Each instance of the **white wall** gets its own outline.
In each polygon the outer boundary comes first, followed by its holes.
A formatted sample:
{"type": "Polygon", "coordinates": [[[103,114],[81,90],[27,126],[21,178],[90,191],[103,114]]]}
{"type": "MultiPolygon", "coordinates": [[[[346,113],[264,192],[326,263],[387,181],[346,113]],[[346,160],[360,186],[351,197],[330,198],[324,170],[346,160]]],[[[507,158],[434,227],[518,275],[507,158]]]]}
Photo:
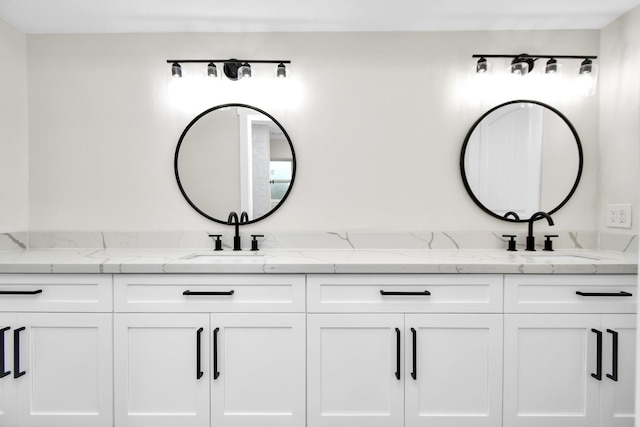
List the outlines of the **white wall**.
{"type": "Polygon", "coordinates": [[[0,81],[0,133],[0,233],[18,231],[27,231],[29,219],[28,200],[28,165],[27,102],[27,43],[26,36],[4,22],[0,21],[0,67],[2,75],[0,81]]]}
{"type": "MultiPolygon", "coordinates": [[[[611,203],[633,203],[634,213],[633,233],[638,233],[639,228],[638,223],[640,202],[640,6],[617,20],[601,31],[601,56],[608,66],[606,70],[601,70],[601,104],[600,111],[601,119],[600,142],[600,210],[599,227],[610,232],[616,232],[611,228],[606,228],[604,223],[606,204],[611,203]]],[[[640,408],[640,370],[636,369],[637,380],[636,393],[636,408],[640,408]]],[[[640,339],[636,353],[636,365],[640,367],[640,339]]],[[[640,417],[636,417],[635,425],[640,427],[640,417]]]]}
{"type": "MultiPolygon", "coordinates": [[[[296,150],[298,169],[294,188],[283,208],[263,222],[252,226],[261,231],[346,231],[491,230],[509,228],[504,222],[493,219],[477,208],[466,194],[459,175],[459,151],[468,128],[487,109],[505,100],[528,97],[554,105],[573,122],[584,142],[586,167],[579,190],[569,204],[555,216],[557,230],[596,230],[598,131],[598,97],[585,98],[560,90],[550,91],[520,87],[486,93],[483,99],[468,90],[474,53],[546,53],[599,54],[599,31],[518,32],[231,34],[28,35],[31,186],[31,230],[94,231],[214,230],[220,226],[198,216],[182,198],[175,182],[172,162],[177,139],[192,117],[206,108],[226,102],[246,102],[271,113],[287,129],[296,150]],[[169,58],[211,58],[292,59],[289,94],[256,81],[253,92],[230,85],[198,91],[199,98],[186,106],[175,101],[175,88],[168,90],[169,58]]],[[[494,72],[504,73],[507,62],[496,64],[494,72]]]]}
{"type": "Polygon", "coordinates": [[[600,112],[600,148],[599,152],[600,166],[599,197],[600,201],[598,223],[600,229],[610,232],[627,232],[631,230],[606,228],[605,223],[605,210],[607,204],[632,203],[634,210],[633,232],[637,234],[640,229],[638,225],[640,203],[640,6],[603,29],[601,33],[601,61],[604,65],[600,72],[601,103],[600,112]]]}

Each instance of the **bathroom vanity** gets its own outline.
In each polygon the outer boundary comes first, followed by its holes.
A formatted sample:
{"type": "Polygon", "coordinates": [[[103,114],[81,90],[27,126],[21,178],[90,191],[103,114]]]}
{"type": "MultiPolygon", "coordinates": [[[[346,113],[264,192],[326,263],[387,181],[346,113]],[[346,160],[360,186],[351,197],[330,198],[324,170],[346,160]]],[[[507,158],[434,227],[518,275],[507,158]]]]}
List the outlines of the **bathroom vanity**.
{"type": "Polygon", "coordinates": [[[16,427],[238,426],[355,427],[449,426],[500,427],[632,426],[635,376],[635,332],[637,255],[598,251],[535,253],[471,250],[274,250],[258,254],[226,255],[180,250],[69,250],[56,249],[0,252],[0,319],[1,339],[0,425],[16,427]]]}

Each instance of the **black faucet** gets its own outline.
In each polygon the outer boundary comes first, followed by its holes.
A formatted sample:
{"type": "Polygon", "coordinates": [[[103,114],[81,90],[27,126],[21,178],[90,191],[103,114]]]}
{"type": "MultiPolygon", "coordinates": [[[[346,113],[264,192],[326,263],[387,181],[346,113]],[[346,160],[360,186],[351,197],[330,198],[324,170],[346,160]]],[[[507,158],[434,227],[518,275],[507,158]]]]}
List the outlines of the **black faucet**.
{"type": "Polygon", "coordinates": [[[509,216],[513,216],[514,219],[519,221],[520,219],[520,218],[517,213],[513,212],[514,211],[509,211],[503,215],[503,218],[508,219],[509,216]]]}
{"type": "Polygon", "coordinates": [[[533,235],[533,224],[537,219],[542,218],[546,218],[550,226],[555,225],[550,215],[544,212],[540,211],[533,214],[528,221],[528,235],[526,239],[526,246],[525,251],[535,251],[535,238],[533,235]]]}
{"type": "Polygon", "coordinates": [[[233,211],[229,213],[227,224],[235,226],[234,245],[233,250],[236,251],[242,250],[241,245],[241,238],[239,232],[239,225],[244,224],[248,222],[248,215],[246,211],[242,212],[239,219],[237,212],[233,211]]]}

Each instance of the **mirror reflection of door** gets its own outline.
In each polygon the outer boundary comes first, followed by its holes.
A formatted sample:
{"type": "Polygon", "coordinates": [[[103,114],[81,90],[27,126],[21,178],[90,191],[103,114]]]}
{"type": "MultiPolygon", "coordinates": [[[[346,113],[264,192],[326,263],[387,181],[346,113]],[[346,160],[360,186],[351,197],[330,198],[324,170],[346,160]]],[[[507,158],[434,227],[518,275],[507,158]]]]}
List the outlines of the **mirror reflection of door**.
{"type": "Polygon", "coordinates": [[[468,173],[477,179],[470,179],[471,188],[492,212],[502,215],[509,211],[514,211],[522,218],[528,218],[531,214],[541,210],[541,192],[543,133],[543,107],[533,104],[513,104],[495,111],[484,119],[472,136],[472,142],[469,146],[468,156],[470,160],[468,173]]]}
{"type": "Polygon", "coordinates": [[[261,217],[269,212],[280,203],[291,183],[292,169],[292,153],[288,142],[280,128],[272,121],[263,115],[248,110],[238,109],[239,121],[240,161],[241,180],[240,184],[241,210],[249,213],[250,218],[257,218],[261,217]]]}

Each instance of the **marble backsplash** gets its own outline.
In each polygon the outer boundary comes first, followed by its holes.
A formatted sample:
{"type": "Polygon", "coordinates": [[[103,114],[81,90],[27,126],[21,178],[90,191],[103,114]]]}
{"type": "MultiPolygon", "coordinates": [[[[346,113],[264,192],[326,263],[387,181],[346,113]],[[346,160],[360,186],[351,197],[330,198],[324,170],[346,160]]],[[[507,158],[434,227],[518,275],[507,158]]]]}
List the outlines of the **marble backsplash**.
{"type": "MultiPolygon", "coordinates": [[[[501,237],[508,232],[438,232],[394,233],[342,232],[310,233],[281,233],[265,234],[260,243],[260,249],[310,249],[314,248],[322,249],[505,249],[507,238],[501,237]]],[[[165,232],[32,232],[0,233],[0,250],[34,248],[167,248],[212,249],[214,244],[206,232],[187,231],[165,232]]],[[[638,239],[636,234],[618,234],[585,231],[581,232],[558,232],[559,237],[554,240],[554,249],[598,249],[634,253],[638,253],[638,239]]],[[[223,236],[223,248],[230,249],[232,242],[232,230],[223,236]]],[[[243,239],[243,248],[248,249],[250,245],[250,233],[241,232],[243,239]]],[[[525,232],[518,234],[517,241],[519,250],[524,248],[525,232]]],[[[538,247],[542,249],[543,235],[537,235],[538,247]]]]}
{"type": "Polygon", "coordinates": [[[26,249],[28,246],[29,236],[28,232],[15,232],[11,233],[0,233],[0,250],[22,249],[26,249]]]}

